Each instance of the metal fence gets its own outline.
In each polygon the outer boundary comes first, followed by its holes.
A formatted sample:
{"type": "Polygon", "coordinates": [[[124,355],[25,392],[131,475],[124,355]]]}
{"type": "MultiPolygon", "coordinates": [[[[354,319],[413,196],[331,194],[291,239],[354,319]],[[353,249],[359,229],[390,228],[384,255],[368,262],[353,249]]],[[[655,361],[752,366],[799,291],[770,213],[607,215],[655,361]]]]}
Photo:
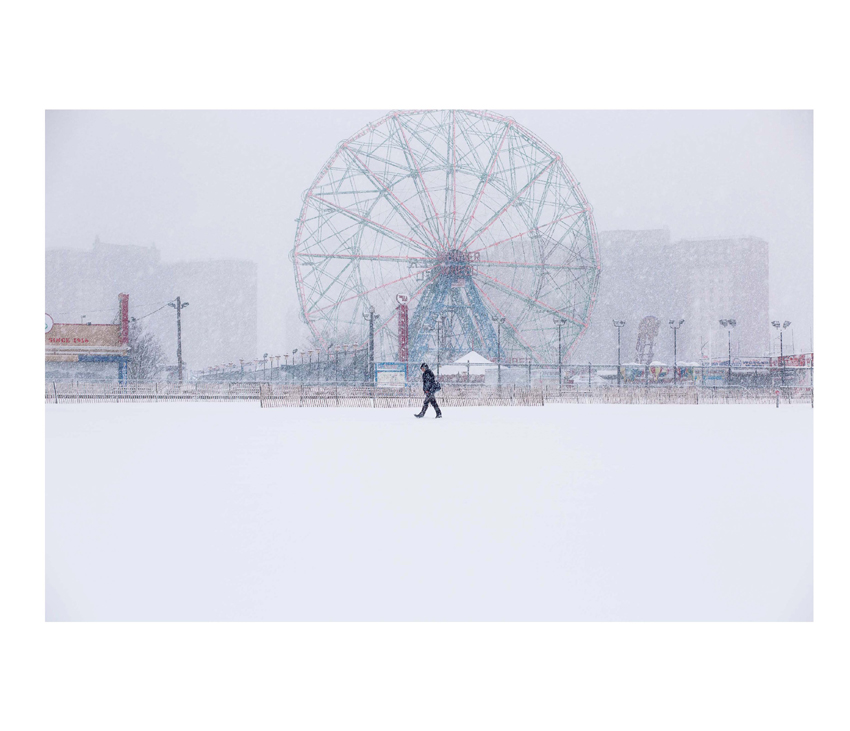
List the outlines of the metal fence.
{"type": "MultiPolygon", "coordinates": [[[[418,384],[395,387],[341,384],[303,384],[218,382],[185,384],[140,382],[122,384],[107,382],[57,382],[45,382],[45,402],[54,404],[87,403],[226,402],[259,402],[260,407],[322,407],[419,408],[424,397],[418,384]]],[[[519,406],[542,406],[546,404],[777,404],[805,403],[813,405],[813,388],[806,386],[789,386],[777,388],[725,386],[697,388],[679,386],[593,388],[569,386],[527,386],[512,384],[499,386],[465,383],[446,383],[437,395],[440,404],[449,407],[512,405],[519,406]]]]}
{"type": "MultiPolygon", "coordinates": [[[[443,384],[512,385],[529,387],[618,388],[691,387],[706,388],[729,387],[752,388],[812,387],[814,369],[810,366],[756,366],[679,364],[675,367],[658,363],[648,365],[626,364],[543,364],[510,362],[499,365],[465,364],[432,364],[431,368],[443,384]]],[[[374,383],[376,379],[375,367],[368,362],[365,351],[358,350],[325,355],[323,359],[294,364],[253,366],[254,370],[237,367],[195,373],[193,382],[208,383],[277,383],[294,385],[323,384],[356,386],[374,383]]],[[[419,363],[407,363],[407,377],[409,384],[420,382],[419,363]]]]}

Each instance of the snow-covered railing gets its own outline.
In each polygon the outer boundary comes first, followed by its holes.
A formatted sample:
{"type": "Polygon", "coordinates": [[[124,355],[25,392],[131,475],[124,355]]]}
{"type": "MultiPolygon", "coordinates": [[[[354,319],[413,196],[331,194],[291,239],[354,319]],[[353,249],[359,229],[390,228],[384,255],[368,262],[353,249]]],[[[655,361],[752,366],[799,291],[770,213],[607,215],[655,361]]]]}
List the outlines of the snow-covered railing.
{"type": "MultiPolygon", "coordinates": [[[[258,401],[262,407],[325,407],[420,408],[423,397],[419,384],[400,387],[384,387],[342,384],[302,385],[254,382],[205,382],[184,384],[136,382],[123,385],[109,382],[45,382],[45,403],[108,403],[193,401],[226,402],[258,401]]],[[[813,389],[809,387],[761,388],[721,387],[626,387],[586,388],[549,386],[529,387],[514,384],[499,386],[476,384],[445,383],[437,397],[440,404],[449,407],[505,405],[532,406],[561,403],[588,404],[775,404],[778,396],[780,403],[813,403],[813,389]]]]}

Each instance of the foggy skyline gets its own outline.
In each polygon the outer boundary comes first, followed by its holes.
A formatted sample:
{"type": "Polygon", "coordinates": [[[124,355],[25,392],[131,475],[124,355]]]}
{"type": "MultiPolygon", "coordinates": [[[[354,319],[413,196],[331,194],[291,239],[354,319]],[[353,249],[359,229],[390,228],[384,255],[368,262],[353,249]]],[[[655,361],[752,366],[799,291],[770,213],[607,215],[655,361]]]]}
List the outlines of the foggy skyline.
{"type": "MultiPolygon", "coordinates": [[[[306,343],[307,327],[300,323],[290,254],[303,194],[338,144],[387,111],[305,112],[56,112],[46,114],[46,248],[90,249],[96,235],[110,244],[156,245],[165,261],[228,258],[248,259],[258,264],[258,352],[279,351],[306,343]]],[[[669,228],[673,240],[749,236],[762,238],[770,244],[770,318],[794,322],[798,344],[808,347],[812,317],[812,112],[569,112],[492,110],[513,117],[561,154],[592,205],[597,230],[669,228]]]]}

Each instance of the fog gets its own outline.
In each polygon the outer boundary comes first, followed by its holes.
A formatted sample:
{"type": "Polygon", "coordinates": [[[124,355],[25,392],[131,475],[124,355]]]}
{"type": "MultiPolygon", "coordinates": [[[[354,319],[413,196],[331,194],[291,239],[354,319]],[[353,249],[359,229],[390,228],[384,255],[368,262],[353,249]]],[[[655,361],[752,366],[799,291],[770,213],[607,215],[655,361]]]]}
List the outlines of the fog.
{"type": "MultiPolygon", "coordinates": [[[[333,112],[48,112],[46,116],[46,247],[88,250],[97,235],[108,244],[156,245],[164,262],[222,258],[248,259],[258,264],[258,351],[280,352],[306,343],[307,329],[299,320],[292,265],[287,255],[292,248],[303,193],[340,142],[388,110],[333,112]]],[[[813,116],[811,112],[568,112],[492,110],[514,118],[560,153],[592,204],[597,230],[669,228],[672,239],[754,236],[770,244],[770,318],[793,321],[800,351],[811,343],[813,254],[813,116]]],[[[81,314],[88,303],[79,302],[81,314]]]]}

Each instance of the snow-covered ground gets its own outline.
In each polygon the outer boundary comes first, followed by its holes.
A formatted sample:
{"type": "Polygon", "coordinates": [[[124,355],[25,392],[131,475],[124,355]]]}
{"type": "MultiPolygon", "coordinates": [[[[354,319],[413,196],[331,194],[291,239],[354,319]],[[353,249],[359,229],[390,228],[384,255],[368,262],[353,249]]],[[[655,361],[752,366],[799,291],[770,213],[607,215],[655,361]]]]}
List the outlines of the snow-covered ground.
{"type": "Polygon", "coordinates": [[[408,409],[259,409],[256,404],[180,404],[46,405],[46,615],[49,620],[812,620],[813,610],[813,410],[805,406],[620,406],[602,405],[447,409],[444,420],[416,420],[408,409]]]}

